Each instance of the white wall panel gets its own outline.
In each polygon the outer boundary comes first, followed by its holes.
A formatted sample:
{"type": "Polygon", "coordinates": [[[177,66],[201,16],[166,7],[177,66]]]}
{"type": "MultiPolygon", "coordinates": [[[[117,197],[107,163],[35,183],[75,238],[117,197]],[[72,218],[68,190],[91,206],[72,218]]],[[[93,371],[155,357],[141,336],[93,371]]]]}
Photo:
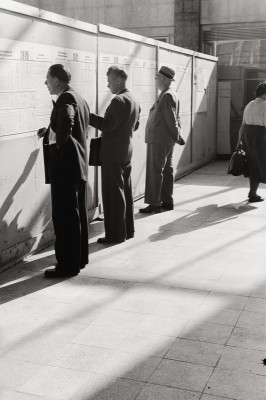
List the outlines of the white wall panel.
{"type": "MultiPolygon", "coordinates": [[[[52,99],[45,84],[47,70],[51,64],[60,63],[68,66],[72,75],[72,85],[87,101],[93,112],[96,108],[96,71],[97,43],[96,26],[91,33],[88,26],[88,31],[83,31],[68,25],[69,20],[64,20],[55,17],[60,23],[51,22],[52,14],[48,13],[43,19],[34,17],[39,14],[30,7],[25,7],[25,16],[21,7],[19,8],[21,15],[0,7],[0,162],[1,166],[0,179],[0,267],[19,259],[24,255],[45,245],[52,239],[53,235],[51,220],[50,187],[44,183],[44,176],[42,146],[42,140],[37,140],[36,133],[37,129],[44,126],[48,127],[52,105],[52,99]]],[[[95,210],[98,202],[94,168],[91,168],[89,179],[89,204],[90,216],[95,210]]],[[[89,136],[94,136],[94,129],[90,128],[89,136]]],[[[9,2],[13,8],[15,2],[9,2]]]]}
{"type": "MultiPolygon", "coordinates": [[[[102,25],[96,26],[84,23],[21,4],[16,9],[16,2],[5,0],[0,6],[0,217],[0,268],[16,261],[25,255],[46,245],[53,239],[49,185],[44,184],[43,158],[41,141],[36,138],[36,129],[48,125],[51,109],[51,98],[44,84],[47,70],[52,63],[62,63],[68,66],[72,74],[72,85],[87,101],[92,111],[103,115],[112,97],[107,85],[106,74],[108,67],[112,64],[122,64],[128,72],[128,87],[139,101],[142,109],[139,130],[134,133],[132,171],[133,188],[135,199],[144,193],[146,153],[145,137],[145,127],[149,112],[157,96],[155,85],[155,73],[162,64],[172,66],[176,72],[174,87],[180,97],[182,126],[182,133],[186,141],[186,146],[175,146],[174,163],[177,177],[211,160],[215,155],[216,129],[216,58],[196,53],[134,34],[102,25]]],[[[89,167],[89,197],[88,208],[91,220],[97,209],[100,199],[99,171],[93,167],[89,167]]],[[[90,140],[97,132],[91,127],[89,131],[88,148],[90,140]]]]}

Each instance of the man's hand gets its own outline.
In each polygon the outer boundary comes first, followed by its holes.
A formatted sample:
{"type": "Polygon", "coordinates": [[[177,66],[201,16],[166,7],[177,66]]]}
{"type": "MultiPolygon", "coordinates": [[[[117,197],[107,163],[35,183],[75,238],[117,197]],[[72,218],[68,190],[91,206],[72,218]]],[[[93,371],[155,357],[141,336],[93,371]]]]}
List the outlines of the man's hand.
{"type": "Polygon", "coordinates": [[[45,134],[47,132],[47,128],[43,128],[45,127],[41,128],[37,131],[37,134],[38,138],[42,138],[45,134]]]}

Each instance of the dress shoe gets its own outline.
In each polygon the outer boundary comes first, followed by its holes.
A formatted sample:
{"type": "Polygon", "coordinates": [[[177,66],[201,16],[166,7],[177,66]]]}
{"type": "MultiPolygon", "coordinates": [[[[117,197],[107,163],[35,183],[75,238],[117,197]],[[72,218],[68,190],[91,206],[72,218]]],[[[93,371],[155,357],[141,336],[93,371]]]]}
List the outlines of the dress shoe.
{"type": "Polygon", "coordinates": [[[251,203],[257,202],[261,202],[265,200],[261,197],[262,196],[256,195],[254,196],[250,196],[248,197],[248,201],[251,203]]]}
{"type": "Polygon", "coordinates": [[[150,204],[150,205],[147,206],[147,207],[140,209],[139,210],[140,213],[161,213],[162,211],[162,210],[161,206],[155,206],[150,204]]]}
{"type": "Polygon", "coordinates": [[[161,206],[163,210],[173,210],[174,208],[174,207],[173,203],[162,202],[161,206]]]}
{"type": "Polygon", "coordinates": [[[45,277],[49,278],[66,277],[70,276],[74,276],[78,275],[78,272],[70,272],[59,270],[55,268],[51,268],[53,269],[46,269],[44,273],[45,277]]]}
{"type": "Polygon", "coordinates": [[[116,239],[111,239],[104,237],[100,238],[97,241],[97,243],[104,244],[121,243],[122,243],[126,240],[125,239],[115,240],[116,239]]]}

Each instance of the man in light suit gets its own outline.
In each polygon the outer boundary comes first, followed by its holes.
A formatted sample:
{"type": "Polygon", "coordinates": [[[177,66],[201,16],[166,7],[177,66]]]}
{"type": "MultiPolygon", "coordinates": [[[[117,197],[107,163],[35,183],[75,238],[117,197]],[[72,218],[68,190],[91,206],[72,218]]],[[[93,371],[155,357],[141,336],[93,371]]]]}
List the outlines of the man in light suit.
{"type": "Polygon", "coordinates": [[[138,128],[139,122],[140,109],[139,105],[130,92],[126,87],[127,74],[124,70],[117,66],[113,66],[108,69],[107,74],[108,87],[115,96],[112,100],[105,113],[104,117],[95,114],[91,114],[90,121],[90,125],[102,131],[102,144],[100,154],[101,163],[102,189],[102,194],[104,214],[105,237],[98,239],[98,242],[103,244],[110,243],[120,243],[134,236],[134,224],[133,201],[131,179],[132,137],[134,131],[138,128]]]}
{"type": "Polygon", "coordinates": [[[145,203],[149,204],[148,206],[139,210],[142,213],[158,213],[164,210],[171,210],[174,208],[173,201],[173,190],[174,178],[172,160],[175,142],[181,145],[186,144],[180,134],[181,127],[179,113],[180,105],[175,93],[170,87],[171,83],[174,79],[175,71],[163,65],[156,75],[156,84],[161,93],[151,109],[149,115],[145,130],[145,141],[147,145],[146,178],[145,191],[145,203]]]}
{"type": "Polygon", "coordinates": [[[55,253],[57,261],[56,268],[45,270],[45,277],[52,278],[77,275],[88,262],[88,230],[87,207],[87,184],[88,164],[86,140],[88,132],[89,116],[89,108],[85,100],[76,92],[70,86],[71,74],[62,64],[53,64],[48,71],[45,83],[51,95],[57,95],[57,100],[54,105],[48,129],[43,128],[38,131],[38,136],[43,138],[43,145],[46,183],[51,184],[52,214],[55,236],[55,253]]]}

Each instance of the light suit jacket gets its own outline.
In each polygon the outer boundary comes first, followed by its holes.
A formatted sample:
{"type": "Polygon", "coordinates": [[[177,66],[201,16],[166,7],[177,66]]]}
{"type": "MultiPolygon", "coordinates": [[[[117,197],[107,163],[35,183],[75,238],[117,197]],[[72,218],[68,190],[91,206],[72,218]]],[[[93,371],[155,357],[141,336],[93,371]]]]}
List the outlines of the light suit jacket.
{"type": "Polygon", "coordinates": [[[179,114],[180,104],[175,92],[169,88],[162,91],[158,98],[150,110],[148,119],[145,130],[145,143],[158,143],[173,144],[177,142],[180,133],[181,127],[179,114]]]}

